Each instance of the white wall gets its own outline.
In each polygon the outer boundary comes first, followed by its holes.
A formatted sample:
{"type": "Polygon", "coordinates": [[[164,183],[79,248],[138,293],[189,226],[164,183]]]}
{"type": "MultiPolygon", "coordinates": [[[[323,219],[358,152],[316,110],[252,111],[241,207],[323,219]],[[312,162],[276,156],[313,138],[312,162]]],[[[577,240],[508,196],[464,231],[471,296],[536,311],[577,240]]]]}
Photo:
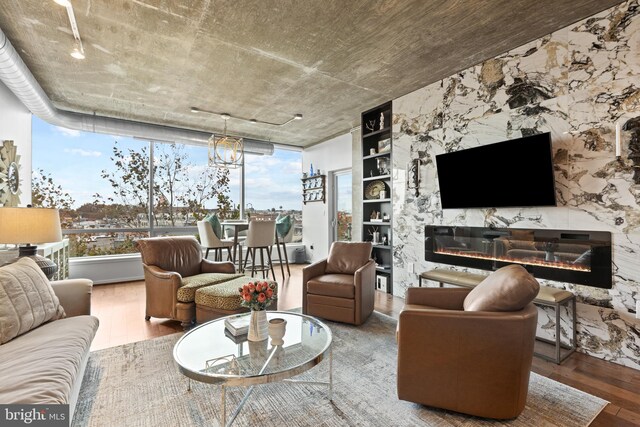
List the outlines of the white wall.
{"type": "Polygon", "coordinates": [[[31,131],[31,113],[13,94],[4,84],[0,83],[0,147],[2,140],[13,140],[18,149],[16,153],[20,156],[20,167],[19,172],[21,180],[20,187],[21,191],[20,200],[20,206],[25,206],[31,203],[31,175],[32,171],[31,140],[32,136],[31,131]]]}
{"type": "MultiPolygon", "coordinates": [[[[331,172],[352,167],[352,137],[350,132],[317,145],[308,148],[303,151],[303,171],[308,172],[312,163],[315,170],[320,169],[322,174],[327,175],[327,199],[331,198],[332,184],[330,177],[331,172]]],[[[314,262],[327,256],[330,238],[329,217],[330,202],[325,203],[319,202],[306,203],[303,207],[303,242],[306,248],[308,261],[314,262]]]]}

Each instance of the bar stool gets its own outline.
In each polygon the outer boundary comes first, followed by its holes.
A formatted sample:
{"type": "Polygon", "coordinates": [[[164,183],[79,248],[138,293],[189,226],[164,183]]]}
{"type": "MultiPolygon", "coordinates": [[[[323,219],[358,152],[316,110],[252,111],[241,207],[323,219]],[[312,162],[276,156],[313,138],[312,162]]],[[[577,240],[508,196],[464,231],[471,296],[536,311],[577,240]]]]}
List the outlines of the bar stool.
{"type": "Polygon", "coordinates": [[[231,249],[233,246],[233,241],[221,240],[216,236],[210,223],[207,221],[202,220],[197,222],[197,225],[200,238],[201,246],[206,249],[205,258],[208,258],[209,252],[212,248],[215,254],[214,259],[216,261],[222,261],[222,252],[225,247],[228,252],[228,260],[233,260],[231,249]]]}
{"type": "Polygon", "coordinates": [[[276,245],[279,257],[278,261],[281,267],[283,282],[285,278],[282,256],[280,245],[282,245],[282,249],[284,253],[284,264],[286,264],[287,275],[290,276],[291,275],[290,270],[287,251],[286,247],[286,243],[291,243],[293,239],[294,233],[295,222],[292,218],[290,228],[287,233],[283,235],[279,233],[276,224],[276,245]]]}
{"type": "Polygon", "coordinates": [[[275,281],[275,275],[271,258],[271,252],[275,242],[275,221],[251,220],[249,225],[247,237],[244,243],[246,246],[246,254],[243,268],[246,273],[249,255],[251,255],[252,264],[251,267],[251,276],[253,277],[256,271],[262,271],[263,278],[267,278],[270,270],[275,281]],[[260,264],[256,265],[256,250],[260,249],[260,264]],[[264,261],[264,253],[265,249],[268,259],[268,265],[264,261]]]}

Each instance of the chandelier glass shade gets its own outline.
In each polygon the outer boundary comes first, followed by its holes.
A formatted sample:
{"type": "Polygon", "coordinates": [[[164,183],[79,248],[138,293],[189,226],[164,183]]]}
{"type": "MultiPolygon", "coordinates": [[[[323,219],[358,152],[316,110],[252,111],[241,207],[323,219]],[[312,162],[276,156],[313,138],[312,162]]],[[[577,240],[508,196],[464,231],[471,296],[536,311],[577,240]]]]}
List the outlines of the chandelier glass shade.
{"type": "Polygon", "coordinates": [[[231,137],[226,135],[226,119],[225,121],[225,128],[223,136],[212,135],[208,141],[208,163],[210,167],[223,167],[233,169],[242,166],[244,154],[243,139],[236,137],[231,137]]]}

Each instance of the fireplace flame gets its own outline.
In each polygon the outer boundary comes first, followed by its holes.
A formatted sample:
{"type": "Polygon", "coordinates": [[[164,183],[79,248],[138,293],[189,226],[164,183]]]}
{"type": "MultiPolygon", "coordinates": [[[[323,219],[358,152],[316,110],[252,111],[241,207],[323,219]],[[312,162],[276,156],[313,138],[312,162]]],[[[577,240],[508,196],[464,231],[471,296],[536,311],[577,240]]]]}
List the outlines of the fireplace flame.
{"type": "Polygon", "coordinates": [[[492,256],[480,252],[462,251],[445,248],[439,248],[434,251],[440,254],[462,257],[488,260],[502,262],[516,263],[521,264],[538,266],[584,272],[589,272],[592,270],[587,266],[561,261],[548,261],[538,258],[518,258],[506,256],[492,256]]]}

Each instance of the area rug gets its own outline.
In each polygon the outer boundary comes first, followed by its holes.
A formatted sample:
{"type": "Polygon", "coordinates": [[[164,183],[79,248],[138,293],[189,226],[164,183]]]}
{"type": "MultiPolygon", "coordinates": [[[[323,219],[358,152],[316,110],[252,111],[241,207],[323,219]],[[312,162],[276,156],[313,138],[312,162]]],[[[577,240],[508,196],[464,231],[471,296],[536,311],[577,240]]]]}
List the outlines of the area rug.
{"type": "MultiPolygon", "coordinates": [[[[258,386],[236,420],[233,426],[312,426],[316,427],[351,426],[587,426],[607,404],[604,400],[536,374],[532,372],[527,406],[516,420],[493,421],[430,408],[397,399],[395,374],[397,350],[394,335],[396,320],[375,312],[366,323],[358,327],[328,322],[334,336],[334,403],[327,400],[325,387],[276,383],[258,386]]],[[[192,381],[192,392],[187,392],[187,379],[179,373],[172,356],[173,346],[182,334],[177,334],[91,352],[73,422],[74,426],[219,426],[220,396],[219,387],[192,381]]],[[[232,411],[242,398],[245,388],[228,388],[227,409],[232,411]]],[[[327,379],[328,363],[323,362],[303,375],[308,378],[327,379]]]]}

